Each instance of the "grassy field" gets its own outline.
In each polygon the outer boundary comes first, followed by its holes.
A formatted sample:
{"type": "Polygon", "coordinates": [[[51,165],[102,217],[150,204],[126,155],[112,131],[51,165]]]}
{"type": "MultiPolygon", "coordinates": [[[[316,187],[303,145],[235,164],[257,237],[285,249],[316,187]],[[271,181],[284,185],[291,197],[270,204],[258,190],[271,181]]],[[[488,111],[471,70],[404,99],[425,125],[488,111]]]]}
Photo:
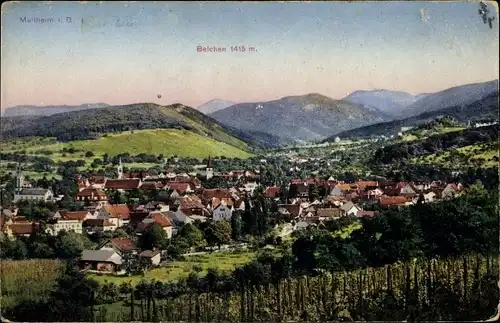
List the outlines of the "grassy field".
{"type": "Polygon", "coordinates": [[[56,280],[59,276],[63,269],[63,264],[57,260],[23,260],[19,261],[5,260],[1,260],[1,305],[7,307],[15,305],[24,300],[38,300],[47,296],[53,288],[56,280]]]}
{"type": "Polygon", "coordinates": [[[490,147],[483,147],[479,145],[471,145],[445,151],[438,154],[433,154],[421,157],[415,158],[412,161],[417,164],[428,164],[452,167],[453,166],[465,166],[477,163],[479,159],[484,159],[479,166],[484,167],[490,167],[499,166],[499,162],[492,160],[495,157],[499,158],[499,153],[498,148],[490,147]]]}
{"type": "MultiPolygon", "coordinates": [[[[180,157],[203,158],[209,155],[214,156],[220,156],[246,158],[252,156],[249,153],[233,146],[183,130],[165,129],[158,130],[137,130],[133,132],[124,132],[117,134],[109,134],[105,137],[95,140],[88,140],[76,141],[68,143],[59,143],[44,145],[35,145],[30,147],[22,146],[29,154],[38,154],[37,151],[44,150],[49,150],[54,154],[46,156],[56,161],[63,161],[79,159],[85,159],[85,151],[92,151],[96,157],[89,157],[89,161],[106,153],[111,156],[127,152],[132,155],[136,155],[142,153],[158,155],[162,154],[167,157],[176,155],[180,157]],[[66,153],[64,157],[59,152],[64,148],[72,148],[84,151],[71,154],[66,153]]],[[[18,146],[11,144],[7,144],[5,150],[6,152],[14,149],[19,150],[18,146]]]]}
{"type": "Polygon", "coordinates": [[[201,268],[200,275],[204,275],[209,268],[215,268],[221,271],[229,271],[240,265],[243,265],[251,261],[255,256],[255,252],[248,251],[237,253],[213,253],[186,257],[184,261],[174,261],[166,266],[148,271],[144,276],[121,277],[108,275],[89,274],[88,277],[94,279],[100,283],[111,283],[120,284],[129,282],[134,285],[143,280],[148,280],[171,281],[186,277],[197,268],[201,268]]]}

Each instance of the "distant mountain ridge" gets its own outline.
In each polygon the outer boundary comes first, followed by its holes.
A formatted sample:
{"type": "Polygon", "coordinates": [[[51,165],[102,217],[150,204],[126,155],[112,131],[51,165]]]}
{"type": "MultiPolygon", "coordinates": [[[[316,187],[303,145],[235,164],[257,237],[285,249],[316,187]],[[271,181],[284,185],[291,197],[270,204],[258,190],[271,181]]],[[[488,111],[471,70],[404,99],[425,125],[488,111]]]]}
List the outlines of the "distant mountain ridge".
{"type": "Polygon", "coordinates": [[[76,105],[78,106],[66,105],[53,105],[45,106],[25,105],[21,105],[8,108],[4,110],[2,108],[2,116],[6,117],[23,116],[46,116],[60,113],[83,110],[101,108],[108,107],[111,105],[104,103],[85,103],[87,104],[76,105]]]}
{"type": "Polygon", "coordinates": [[[441,110],[450,107],[461,106],[465,106],[486,97],[491,94],[498,92],[498,80],[491,80],[493,81],[478,83],[468,84],[454,87],[441,91],[427,95],[421,99],[403,109],[401,114],[401,118],[419,115],[423,113],[441,110]]]}
{"type": "Polygon", "coordinates": [[[218,99],[213,99],[201,105],[197,108],[198,110],[199,111],[205,114],[210,114],[228,107],[235,104],[234,102],[218,99]]]}
{"type": "Polygon", "coordinates": [[[343,100],[351,102],[362,106],[368,109],[375,109],[389,116],[395,117],[399,115],[404,108],[418,101],[428,94],[419,94],[415,95],[400,91],[395,91],[379,89],[380,90],[360,90],[353,92],[344,98],[343,100]]]}
{"type": "Polygon", "coordinates": [[[333,99],[317,93],[312,93],[305,95],[284,97],[280,99],[266,102],[242,103],[236,104],[209,115],[228,127],[234,128],[251,136],[251,133],[267,134],[280,144],[317,140],[323,139],[335,132],[350,129],[364,125],[382,121],[383,119],[376,114],[355,104],[346,101],[333,99]]]}
{"type": "Polygon", "coordinates": [[[364,138],[385,135],[394,135],[401,131],[401,127],[416,126],[442,116],[449,116],[462,123],[484,120],[498,120],[500,111],[499,102],[499,92],[494,92],[483,98],[464,106],[454,106],[435,111],[425,112],[419,115],[403,119],[380,123],[370,125],[338,133],[325,141],[333,141],[336,136],[343,138],[364,138]]]}

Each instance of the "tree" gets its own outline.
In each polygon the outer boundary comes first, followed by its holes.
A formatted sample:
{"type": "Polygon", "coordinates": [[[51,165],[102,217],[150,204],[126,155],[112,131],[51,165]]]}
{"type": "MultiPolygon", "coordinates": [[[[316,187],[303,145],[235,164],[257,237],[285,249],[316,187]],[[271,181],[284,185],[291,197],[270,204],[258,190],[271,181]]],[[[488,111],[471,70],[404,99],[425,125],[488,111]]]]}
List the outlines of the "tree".
{"type": "Polygon", "coordinates": [[[233,240],[237,241],[241,239],[243,227],[242,216],[241,211],[235,211],[232,216],[231,219],[231,224],[232,234],[231,236],[233,240]]]}
{"type": "Polygon", "coordinates": [[[168,242],[168,238],[167,234],[163,229],[158,223],[153,223],[148,226],[146,230],[142,235],[140,239],[140,244],[143,249],[149,250],[155,248],[157,248],[161,250],[165,248],[168,242]]]}
{"type": "Polygon", "coordinates": [[[204,247],[206,244],[202,231],[192,224],[188,223],[182,227],[178,233],[177,238],[180,239],[184,239],[186,243],[190,246],[195,247],[204,247]]]}
{"type": "Polygon", "coordinates": [[[91,247],[91,242],[84,236],[80,234],[73,232],[69,232],[61,231],[58,235],[56,239],[55,250],[56,256],[65,259],[72,259],[79,258],[83,250],[87,248],[91,247]]]}
{"type": "Polygon", "coordinates": [[[230,223],[227,221],[224,220],[220,221],[214,221],[209,224],[205,231],[205,236],[207,241],[209,245],[218,245],[219,247],[224,244],[228,244],[231,240],[231,235],[232,231],[230,223]]]}
{"type": "Polygon", "coordinates": [[[87,151],[85,155],[85,157],[89,158],[94,156],[94,153],[91,151],[87,151]]]}

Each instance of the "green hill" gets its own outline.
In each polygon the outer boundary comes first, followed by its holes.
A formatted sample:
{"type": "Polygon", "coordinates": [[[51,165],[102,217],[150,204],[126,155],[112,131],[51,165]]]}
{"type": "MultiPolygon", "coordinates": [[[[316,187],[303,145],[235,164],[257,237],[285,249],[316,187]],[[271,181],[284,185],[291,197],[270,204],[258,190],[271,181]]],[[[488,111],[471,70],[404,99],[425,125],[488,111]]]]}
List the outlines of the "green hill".
{"type": "MultiPolygon", "coordinates": [[[[56,160],[74,160],[84,156],[85,152],[89,151],[93,152],[96,157],[105,154],[112,156],[127,152],[133,155],[144,153],[157,155],[162,154],[166,157],[173,156],[199,158],[204,158],[209,155],[231,157],[246,158],[251,156],[251,154],[239,148],[186,130],[166,129],[159,129],[155,130],[136,130],[106,135],[98,139],[90,140],[78,140],[73,142],[38,145],[26,149],[26,154],[37,154],[41,151],[52,151],[50,158],[56,160]],[[81,152],[71,155],[66,152],[66,157],[62,157],[60,152],[65,148],[67,149],[74,148],[81,152]]],[[[13,150],[13,145],[6,145],[13,150]]]]}
{"type": "Polygon", "coordinates": [[[2,134],[5,139],[24,137],[54,137],[60,142],[66,142],[101,138],[104,133],[119,133],[124,131],[154,129],[170,129],[185,130],[203,137],[225,143],[241,150],[249,151],[253,148],[239,138],[237,134],[222,125],[213,119],[192,108],[179,104],[175,104],[168,106],[161,106],[150,103],[136,104],[70,112],[35,118],[25,118],[21,121],[15,118],[2,118],[2,134]]]}

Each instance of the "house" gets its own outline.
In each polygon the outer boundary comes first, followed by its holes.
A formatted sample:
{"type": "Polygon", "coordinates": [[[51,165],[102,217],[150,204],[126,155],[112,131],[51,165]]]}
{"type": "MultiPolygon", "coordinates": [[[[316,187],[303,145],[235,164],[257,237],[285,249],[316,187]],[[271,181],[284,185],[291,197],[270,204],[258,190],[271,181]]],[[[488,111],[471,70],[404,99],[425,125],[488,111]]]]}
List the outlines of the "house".
{"type": "Polygon", "coordinates": [[[264,192],[264,196],[268,198],[279,198],[280,196],[280,187],[274,186],[270,187],[267,187],[265,191],[264,192]]]}
{"type": "Polygon", "coordinates": [[[343,209],[339,208],[318,208],[316,212],[316,216],[321,220],[324,220],[337,219],[345,215],[345,211],[343,209]]]}
{"type": "Polygon", "coordinates": [[[156,251],[149,250],[145,250],[138,254],[139,258],[147,259],[148,260],[150,265],[155,266],[155,267],[160,265],[161,260],[161,254],[160,250],[154,250],[156,251]]]}
{"type": "Polygon", "coordinates": [[[97,203],[98,204],[103,205],[107,204],[109,199],[105,192],[102,189],[98,188],[88,187],[81,190],[77,193],[76,198],[77,201],[84,202],[88,201],[93,203],[93,204],[97,203]]]}
{"type": "Polygon", "coordinates": [[[15,203],[22,200],[38,202],[51,202],[54,198],[52,191],[48,189],[38,188],[22,188],[16,192],[15,191],[13,202],[15,203]]]}
{"type": "Polygon", "coordinates": [[[133,254],[137,252],[137,247],[133,241],[131,239],[122,237],[117,237],[108,240],[101,244],[99,248],[101,250],[110,250],[110,249],[115,251],[122,256],[126,253],[131,253],[133,254]]]}
{"type": "Polygon", "coordinates": [[[453,183],[448,183],[441,192],[441,198],[445,199],[446,198],[452,198],[460,194],[460,190],[458,186],[457,185],[453,183]]]}
{"type": "Polygon", "coordinates": [[[345,196],[345,193],[350,191],[351,190],[351,186],[348,184],[336,184],[331,191],[329,195],[332,196],[337,196],[342,197],[340,196],[345,196]]]}
{"type": "Polygon", "coordinates": [[[355,204],[350,201],[341,206],[340,208],[345,212],[345,215],[350,216],[348,215],[356,216],[357,212],[361,210],[362,209],[355,204]]]}
{"type": "Polygon", "coordinates": [[[437,191],[430,189],[432,190],[427,190],[422,193],[422,197],[425,203],[429,203],[434,201],[435,200],[440,198],[441,193],[440,191],[436,192],[437,191]]]}
{"type": "Polygon", "coordinates": [[[104,232],[113,231],[117,229],[119,227],[115,224],[107,219],[101,218],[99,219],[89,219],[85,220],[82,224],[83,230],[89,234],[92,234],[98,231],[104,232]]]}
{"type": "Polygon", "coordinates": [[[362,191],[369,189],[374,189],[378,187],[378,182],[376,181],[362,181],[360,180],[355,183],[357,186],[359,190],[364,190],[362,191]]]}
{"type": "Polygon", "coordinates": [[[372,217],[376,215],[377,214],[373,211],[365,211],[359,210],[356,215],[358,217],[372,217]]]}
{"type": "Polygon", "coordinates": [[[255,190],[258,186],[259,185],[255,182],[248,182],[243,184],[243,191],[249,194],[249,195],[253,195],[255,190]]]}
{"type": "Polygon", "coordinates": [[[91,176],[88,180],[89,186],[91,186],[93,188],[100,189],[104,189],[106,180],[106,177],[102,175],[93,175],[95,176],[91,176]]]}
{"type": "Polygon", "coordinates": [[[172,194],[169,196],[172,198],[179,198],[185,195],[193,192],[193,190],[190,184],[190,183],[183,182],[179,183],[174,182],[170,183],[169,183],[167,187],[172,190],[173,190],[172,194]]]}
{"type": "Polygon", "coordinates": [[[369,199],[377,199],[385,193],[379,188],[375,188],[375,189],[368,190],[367,193],[366,197],[369,199]]]}
{"type": "Polygon", "coordinates": [[[56,212],[52,220],[47,223],[45,232],[50,235],[57,236],[60,231],[73,231],[76,233],[83,234],[83,223],[85,220],[93,218],[92,214],[87,211],[61,211],[56,212]]]}
{"type": "Polygon", "coordinates": [[[39,224],[35,222],[28,221],[18,222],[14,222],[8,221],[3,224],[3,233],[7,236],[11,238],[16,237],[29,237],[33,233],[39,231],[39,224]]]}
{"type": "Polygon", "coordinates": [[[119,271],[123,261],[122,256],[118,254],[115,250],[106,249],[104,250],[83,250],[82,255],[80,261],[80,266],[83,270],[87,271],[103,273],[115,273],[119,271]]]}
{"type": "Polygon", "coordinates": [[[408,201],[408,198],[404,196],[381,196],[379,200],[381,207],[385,208],[406,206],[412,204],[412,202],[408,201]]]}
{"type": "Polygon", "coordinates": [[[146,181],[148,182],[143,182],[140,187],[141,190],[148,191],[159,190],[163,188],[164,186],[161,182],[151,181],[146,181]]]}
{"type": "Polygon", "coordinates": [[[120,227],[130,222],[130,207],[126,204],[109,204],[103,206],[99,211],[97,218],[100,219],[104,219],[108,220],[114,224],[115,226],[120,227]]]}
{"type": "Polygon", "coordinates": [[[107,179],[104,186],[105,189],[112,189],[120,191],[135,189],[137,189],[141,186],[142,182],[141,179],[107,179]]]}
{"type": "Polygon", "coordinates": [[[232,199],[224,199],[220,200],[215,198],[213,199],[217,201],[214,204],[214,208],[212,212],[214,222],[215,221],[225,220],[230,221],[234,210],[233,203],[232,199]]]}
{"type": "Polygon", "coordinates": [[[151,212],[144,220],[137,225],[136,230],[136,234],[142,234],[152,223],[156,223],[160,225],[166,233],[169,240],[173,234],[173,225],[169,219],[169,215],[162,212],[151,212]]]}
{"type": "Polygon", "coordinates": [[[278,212],[283,215],[291,216],[292,218],[296,218],[300,217],[302,213],[302,209],[300,204],[279,204],[278,207],[278,212]]]}

